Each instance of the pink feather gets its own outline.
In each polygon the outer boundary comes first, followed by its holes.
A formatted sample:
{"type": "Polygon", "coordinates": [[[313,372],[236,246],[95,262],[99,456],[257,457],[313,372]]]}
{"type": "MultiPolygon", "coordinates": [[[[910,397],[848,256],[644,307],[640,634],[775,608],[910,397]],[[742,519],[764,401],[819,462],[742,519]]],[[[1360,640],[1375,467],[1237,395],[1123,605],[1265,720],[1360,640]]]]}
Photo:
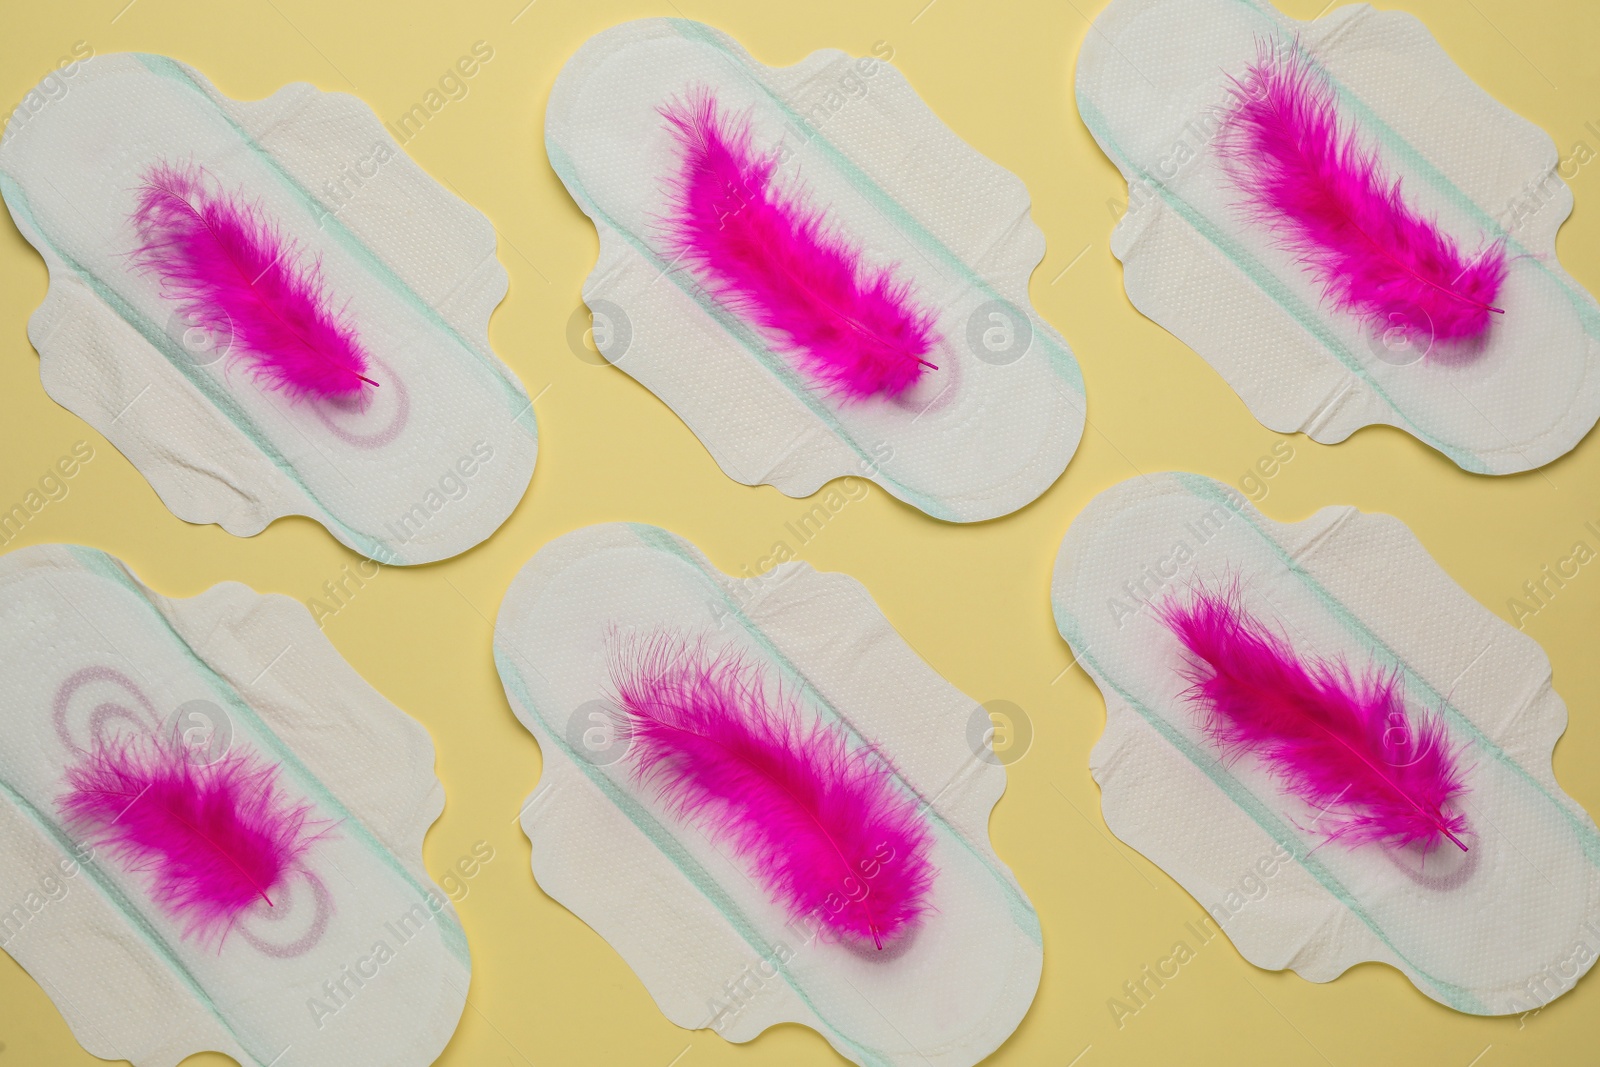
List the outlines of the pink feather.
{"type": "Polygon", "coordinates": [[[1206,735],[1231,759],[1250,752],[1258,756],[1288,790],[1332,819],[1326,836],[1353,844],[1377,842],[1396,848],[1419,843],[1425,852],[1448,839],[1465,852],[1466,817],[1451,806],[1467,789],[1443,724],[1436,715],[1407,713],[1400,677],[1371,669],[1358,679],[1342,660],[1302,659],[1289,644],[1243,610],[1236,587],[1222,593],[1197,588],[1186,605],[1171,597],[1159,609],[1160,618],[1179,639],[1188,657],[1182,673],[1192,684],[1187,696],[1204,711],[1206,735]]]}
{"type": "Polygon", "coordinates": [[[659,109],[682,154],[679,172],[667,182],[671,211],[665,226],[670,253],[693,268],[712,294],[736,313],[754,322],[777,348],[795,357],[804,370],[831,391],[851,399],[900,395],[917,383],[926,368],[937,368],[925,358],[941,340],[933,327],[937,315],[914,304],[910,283],[895,281],[891,267],[868,267],[857,244],[827,221],[823,210],[808,206],[799,184],[781,190],[776,179],[778,154],[754,155],[749,115],[725,117],[711,91],[696,87],[685,102],[675,100],[659,109]]]}
{"type": "Polygon", "coordinates": [[[692,821],[751,865],[760,882],[793,918],[811,917],[841,940],[884,947],[917,926],[925,912],[934,871],[928,859],[932,837],[915,803],[895,786],[890,769],[872,751],[848,748],[842,729],[805,714],[795,695],[771,689],[760,667],[733,652],[709,653],[703,644],[686,642],[668,633],[613,648],[612,681],[636,780],[654,787],[674,815],[692,821]]]}
{"type": "Polygon", "coordinates": [[[1277,42],[1263,42],[1258,59],[1233,86],[1234,102],[1217,139],[1224,168],[1245,198],[1248,215],[1269,228],[1322,287],[1325,298],[1338,309],[1360,317],[1379,330],[1426,319],[1437,342],[1469,341],[1487,331],[1507,269],[1504,247],[1496,241],[1465,259],[1451,236],[1406,204],[1399,179],[1388,177],[1376,151],[1340,120],[1334,89],[1298,50],[1277,42]]]}
{"type": "Polygon", "coordinates": [[[369,360],[353,328],[331,306],[317,262],[302,266],[298,248],[259,207],[221,192],[209,174],[197,165],[159,162],[146,169],[132,220],[141,241],[133,253],[136,265],[160,279],[164,294],[175,301],[193,324],[232,341],[231,355],[247,360],[254,378],[296,400],[311,398],[352,399],[362,395],[363,386],[378,384],[366,376],[369,360]]]}
{"type": "Polygon", "coordinates": [[[208,765],[194,761],[185,749],[144,738],[97,746],[83,762],[67,769],[68,792],[57,802],[68,825],[108,851],[128,871],[149,874],[152,897],[169,916],[185,923],[185,934],[220,941],[244,911],[262,901],[268,905],[320,834],[313,831],[310,804],[290,800],[280,788],[277,765],[269,766],[249,751],[235,751],[208,765]]]}

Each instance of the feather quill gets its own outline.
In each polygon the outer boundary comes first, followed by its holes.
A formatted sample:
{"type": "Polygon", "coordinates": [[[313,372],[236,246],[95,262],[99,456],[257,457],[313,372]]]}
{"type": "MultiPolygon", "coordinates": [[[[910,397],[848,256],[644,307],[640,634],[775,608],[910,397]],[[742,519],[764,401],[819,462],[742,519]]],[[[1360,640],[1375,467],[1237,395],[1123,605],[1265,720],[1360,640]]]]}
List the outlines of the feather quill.
{"type": "Polygon", "coordinates": [[[666,181],[670,211],[665,221],[666,242],[675,259],[687,263],[719,301],[756,324],[776,347],[795,358],[803,370],[829,390],[850,399],[899,396],[916,384],[926,369],[938,369],[926,358],[940,341],[933,313],[915,305],[910,284],[896,280],[890,267],[868,267],[858,246],[827,219],[824,210],[810,206],[801,187],[779,188],[777,153],[755,154],[749,116],[726,116],[711,91],[699,87],[659,109],[681,153],[680,169],[666,181]]]}
{"type": "Polygon", "coordinates": [[[1187,697],[1204,712],[1204,731],[1228,759],[1255,753],[1287,789],[1328,816],[1327,837],[1355,845],[1376,841],[1395,848],[1416,844],[1427,852],[1447,839],[1465,852],[1466,817],[1451,806],[1466,790],[1463,774],[1442,722],[1436,715],[1408,713],[1399,676],[1371,669],[1358,678],[1342,660],[1302,659],[1293,648],[1243,609],[1236,586],[1220,593],[1199,586],[1186,604],[1170,597],[1157,612],[1185,649],[1184,677],[1192,684],[1187,697]]]}
{"type": "Polygon", "coordinates": [[[309,804],[288,799],[278,780],[278,766],[266,764],[249,750],[231,752],[209,765],[195,761],[185,749],[147,738],[97,745],[83,761],[67,769],[67,791],[57,802],[68,825],[108,852],[126,870],[149,875],[152,898],[170,917],[185,924],[185,934],[220,942],[245,910],[264,900],[268,906],[320,833],[314,826],[309,804]]]}
{"type": "Polygon", "coordinates": [[[848,748],[842,729],[806,716],[793,694],[772,691],[760,667],[733,652],[711,653],[701,644],[662,633],[613,647],[611,682],[635,779],[654,788],[672,813],[698,826],[749,864],[760,882],[792,918],[810,917],[842,941],[884,947],[912,930],[924,915],[934,872],[928,858],[932,837],[915,803],[895,786],[890,769],[872,751],[848,748]]]}
{"type": "Polygon", "coordinates": [[[1453,238],[1406,203],[1399,178],[1390,178],[1373,148],[1339,117],[1335,90],[1296,48],[1263,41],[1257,60],[1233,84],[1233,102],[1217,137],[1224,169],[1244,197],[1247,215],[1271,229],[1279,241],[1319,283],[1328,302],[1379,330],[1426,321],[1435,341],[1447,343],[1478,339],[1489,327],[1491,314],[1504,313],[1494,305],[1508,268],[1504,248],[1496,241],[1465,258],[1453,238]]]}
{"type": "Polygon", "coordinates": [[[159,162],[145,169],[132,220],[140,242],[132,254],[136,266],[160,279],[164,294],[175,301],[193,324],[233,340],[229,354],[248,363],[253,378],[293,399],[358,399],[365,387],[378,385],[367,374],[369,359],[354,330],[331,305],[318,263],[301,264],[298,246],[256,205],[222,192],[199,165],[159,162]]]}

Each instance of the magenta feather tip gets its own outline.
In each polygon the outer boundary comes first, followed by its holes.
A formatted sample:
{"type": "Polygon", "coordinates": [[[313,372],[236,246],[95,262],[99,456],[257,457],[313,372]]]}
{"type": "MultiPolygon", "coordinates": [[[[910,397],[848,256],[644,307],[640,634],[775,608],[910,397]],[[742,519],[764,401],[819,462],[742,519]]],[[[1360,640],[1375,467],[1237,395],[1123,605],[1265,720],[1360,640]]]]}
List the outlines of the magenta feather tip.
{"type": "Polygon", "coordinates": [[[731,650],[713,654],[703,645],[660,632],[652,637],[613,643],[611,678],[635,779],[655,789],[673,815],[689,820],[748,864],[761,884],[792,918],[810,920],[840,940],[883,948],[915,929],[924,915],[935,872],[928,859],[933,837],[915,801],[898,786],[890,768],[869,748],[849,748],[842,728],[809,715],[794,695],[772,688],[759,666],[731,650]]]}
{"type": "Polygon", "coordinates": [[[318,262],[301,264],[298,246],[256,205],[222,192],[207,171],[197,165],[160,162],[146,168],[132,220],[140,241],[132,256],[136,265],[159,279],[165,296],[176,302],[191,324],[230,342],[228,356],[246,362],[254,379],[294,400],[316,399],[351,400],[364,397],[363,388],[379,384],[367,376],[369,359],[354,330],[331,305],[318,262]]]}
{"type": "Polygon", "coordinates": [[[278,769],[248,752],[233,752],[208,765],[194,761],[187,750],[145,738],[96,747],[84,761],[67,769],[68,790],[57,802],[68,826],[108,852],[127,871],[147,874],[152,898],[166,914],[185,925],[185,934],[221,941],[244,912],[257,904],[274,905],[274,898],[320,834],[312,825],[310,804],[291,801],[280,786],[278,769]]]}
{"type": "Polygon", "coordinates": [[[1453,237],[1407,204],[1398,178],[1388,177],[1377,152],[1340,119],[1336,91],[1293,42],[1263,41],[1258,60],[1233,82],[1233,97],[1217,141],[1225,172],[1244,197],[1248,216],[1269,229],[1317,281],[1330,304],[1383,332],[1395,326],[1429,331],[1431,341],[1447,344],[1480,338],[1488,329],[1508,266],[1503,244],[1491,241],[1470,257],[1463,255],[1453,237]]]}
{"type": "Polygon", "coordinates": [[[933,313],[915,304],[910,283],[896,280],[891,267],[868,267],[857,244],[827,220],[824,210],[809,206],[799,185],[779,188],[777,153],[755,154],[749,115],[726,117],[709,89],[697,88],[659,109],[681,154],[679,171],[666,182],[670,211],[664,225],[669,254],[688,265],[717,300],[741,317],[753,322],[775,347],[796,359],[802,369],[827,389],[849,399],[899,396],[915,385],[927,369],[937,369],[927,357],[940,342],[933,313]]]}
{"type": "Polygon", "coordinates": [[[1181,672],[1191,685],[1186,696],[1205,714],[1204,732],[1229,760],[1254,753],[1289,791],[1320,811],[1315,821],[1329,839],[1356,845],[1375,841],[1394,848],[1418,845],[1426,852],[1448,840],[1465,852],[1466,817],[1451,806],[1465,793],[1464,775],[1441,720],[1434,714],[1407,712],[1400,677],[1373,669],[1357,678],[1343,661],[1305,658],[1243,609],[1236,586],[1221,593],[1196,587],[1187,604],[1172,596],[1157,611],[1163,623],[1178,637],[1187,658],[1181,672]]]}

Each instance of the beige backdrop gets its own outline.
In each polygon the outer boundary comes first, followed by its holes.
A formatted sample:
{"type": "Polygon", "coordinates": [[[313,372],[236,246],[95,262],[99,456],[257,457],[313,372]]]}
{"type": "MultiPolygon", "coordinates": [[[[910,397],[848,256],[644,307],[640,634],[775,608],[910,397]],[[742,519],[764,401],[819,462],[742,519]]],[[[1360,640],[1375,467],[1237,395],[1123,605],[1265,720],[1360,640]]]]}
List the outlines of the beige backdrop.
{"type": "MultiPolygon", "coordinates": [[[[161,52],[196,66],[234,98],[260,98],[297,79],[356,95],[393,122],[480,40],[494,56],[405,146],[415,160],[493,220],[512,288],[490,324],[494,347],[536,397],[542,448],[530,493],[491,541],[443,565],[384,570],[324,624],[333,643],[376,688],[429,728],[449,801],[425,848],[435,878],[486,846],[494,857],[458,890],[476,967],[467,1010],[442,1063],[456,1067],[593,1064],[689,1067],[842,1063],[817,1034],[785,1025],[742,1047],[670,1025],[609,945],[537,889],[515,814],[540,774],[539,750],[508,710],[490,655],[491,622],[512,575],[541,544],[580,525],[622,519],[660,524],[697,542],[724,571],[752,569],[810,504],[729,481],[679,419],[631,379],[571,346],[581,284],[597,253],[596,235],[546,163],[541,136],[545,99],[562,62],[591,34],[628,18],[679,14],[723,28],[766,64],[786,65],[821,47],[885,54],[957,134],[1026,181],[1049,249],[1031,284],[1034,304],[1072,343],[1087,379],[1090,424],[1068,473],[1035,504],[1003,520],[967,527],[944,526],[877,491],[853,501],[797,552],[817,568],[854,574],[928,663],[979,701],[1010,700],[1026,712],[1035,735],[991,821],[994,842],[1040,911],[1047,955],[1038,998],[1018,1032],[989,1062],[999,1065],[1276,1064],[1552,1065],[1600,1062],[1600,982],[1593,976],[1540,1014],[1490,1020],[1461,1016],[1423,997],[1395,970],[1368,963],[1325,986],[1247,965],[1223,937],[1210,941],[1137,1015],[1115,1022],[1106,1002],[1183,938],[1201,907],[1152,864],[1108,836],[1086,758],[1103,725],[1103,703],[1054,630],[1046,588],[1060,535],[1093,494],[1140,472],[1185,468],[1246,488],[1272,518],[1293,521],[1336,502],[1398,515],[1470,594],[1509,620],[1508,600],[1600,522],[1600,438],[1542,470],[1497,480],[1469,475],[1400,431],[1370,428],[1335,448],[1269,433],[1199,357],[1130,307],[1106,242],[1125,186],[1075,116],[1073,62],[1101,0],[810,0],[804,3],[665,0],[397,0],[378,1],[6,0],[0,11],[0,105],[6,112],[73,47],[161,52]],[[1287,451],[1270,479],[1243,483],[1259,461],[1287,451]]],[[[46,541],[84,542],[119,556],[158,591],[186,597],[228,578],[307,601],[358,559],[308,519],[283,519],[248,541],[176,520],[122,455],[43,393],[24,325],[46,290],[43,262],[6,220],[0,241],[0,508],[21,499],[55,461],[85,440],[95,456],[5,549],[46,541]]],[[[1405,0],[1465,71],[1502,102],[1551,133],[1565,158],[1579,141],[1600,151],[1600,8],[1591,0],[1405,0]]],[[[1561,785],[1590,811],[1600,811],[1600,568],[1586,568],[1523,626],[1548,652],[1572,722],[1555,755],[1561,785]]],[[[8,956],[0,956],[0,1065],[90,1065],[46,995],[8,956]]],[[[1562,262],[1592,292],[1600,289],[1600,165],[1582,165],[1571,181],[1578,208],[1559,235],[1562,262]]],[[[1289,15],[1312,18],[1327,0],[1281,0],[1289,15]]]]}

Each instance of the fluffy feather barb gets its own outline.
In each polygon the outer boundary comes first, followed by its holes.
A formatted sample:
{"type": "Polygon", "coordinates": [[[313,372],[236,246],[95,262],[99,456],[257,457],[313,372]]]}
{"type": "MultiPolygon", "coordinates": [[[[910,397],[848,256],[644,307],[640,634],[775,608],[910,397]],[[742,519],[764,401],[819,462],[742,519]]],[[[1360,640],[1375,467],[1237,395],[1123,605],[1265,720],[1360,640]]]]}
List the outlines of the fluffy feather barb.
{"type": "Polygon", "coordinates": [[[1330,838],[1354,844],[1376,841],[1395,848],[1416,844],[1426,851],[1448,839],[1465,852],[1466,819],[1450,806],[1467,788],[1442,723],[1435,715],[1407,713],[1400,678],[1371,669],[1358,679],[1344,662],[1303,659],[1283,640],[1243,610],[1236,588],[1223,593],[1197,588],[1186,605],[1172,597],[1159,612],[1188,654],[1183,673],[1192,684],[1188,697],[1205,712],[1205,732],[1230,759],[1250,752],[1261,758],[1288,790],[1324,813],[1317,820],[1330,838]]]}
{"type": "Polygon", "coordinates": [[[939,342],[932,313],[916,307],[908,284],[894,280],[892,269],[867,267],[858,246],[825,220],[824,211],[807,206],[802,190],[778,188],[776,154],[754,155],[749,116],[725,117],[710,90],[694,89],[685,101],[674,100],[660,110],[681,152],[680,170],[667,182],[671,209],[665,227],[670,252],[693,268],[710,291],[733,311],[753,322],[812,377],[846,398],[895,397],[912,387],[932,364],[925,358],[939,342]]]}
{"type": "Polygon", "coordinates": [[[810,917],[842,940],[884,947],[913,928],[925,913],[934,871],[927,858],[932,836],[914,802],[896,787],[889,769],[870,750],[849,748],[841,730],[807,716],[793,695],[772,690],[759,667],[731,652],[716,654],[666,633],[613,646],[612,682],[636,779],[654,787],[676,816],[692,821],[747,862],[766,889],[795,918],[810,917]]]}
{"type": "Polygon", "coordinates": [[[252,753],[236,751],[211,764],[195,763],[183,749],[146,738],[96,747],[84,762],[67,769],[68,790],[58,803],[68,824],[110,853],[126,870],[148,874],[153,898],[169,916],[184,923],[186,934],[220,941],[244,911],[262,900],[271,907],[273,897],[316,839],[308,804],[290,801],[280,789],[277,766],[268,766],[252,753]]]}
{"type": "Polygon", "coordinates": [[[133,255],[136,265],[159,278],[165,295],[176,301],[191,323],[220,338],[231,338],[230,355],[245,360],[256,379],[296,400],[311,398],[354,399],[375,382],[366,375],[369,360],[353,329],[330,305],[318,264],[301,265],[297,248],[257,206],[222,193],[205,169],[193,164],[170,165],[162,161],[146,169],[132,219],[140,242],[133,255]]]}
{"type": "Polygon", "coordinates": [[[1297,49],[1278,41],[1264,43],[1258,60],[1234,84],[1234,101],[1217,140],[1225,169],[1244,196],[1251,217],[1271,228],[1281,242],[1318,281],[1330,303],[1383,331],[1394,326],[1428,328],[1437,342],[1468,341],[1485,333],[1508,265],[1498,241],[1465,258],[1452,237],[1406,204],[1399,179],[1387,176],[1376,151],[1340,122],[1334,89],[1297,49]]]}

